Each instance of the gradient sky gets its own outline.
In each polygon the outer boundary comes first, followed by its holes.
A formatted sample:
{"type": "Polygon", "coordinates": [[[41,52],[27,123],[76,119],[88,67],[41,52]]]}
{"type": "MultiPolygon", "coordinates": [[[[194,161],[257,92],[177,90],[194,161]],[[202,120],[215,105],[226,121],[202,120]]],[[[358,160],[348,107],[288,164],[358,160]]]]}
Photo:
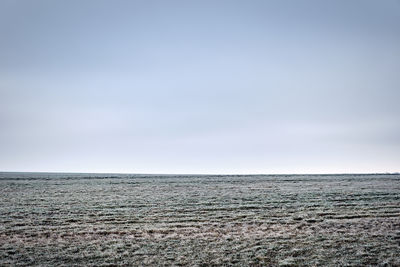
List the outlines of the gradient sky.
{"type": "Polygon", "coordinates": [[[67,1],[29,1],[1,0],[0,5],[0,171],[124,172],[135,173],[307,173],[386,172],[400,171],[400,1],[339,0],[335,1],[244,1],[154,1],[148,0],[126,1],[77,0],[67,1]]]}

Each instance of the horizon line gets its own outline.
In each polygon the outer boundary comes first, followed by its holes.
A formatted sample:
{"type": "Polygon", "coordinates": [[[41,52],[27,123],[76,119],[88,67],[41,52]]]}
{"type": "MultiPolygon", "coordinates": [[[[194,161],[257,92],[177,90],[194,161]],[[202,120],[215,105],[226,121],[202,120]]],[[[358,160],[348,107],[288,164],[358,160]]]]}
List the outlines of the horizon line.
{"type": "Polygon", "coordinates": [[[192,175],[192,176],[196,175],[201,176],[211,175],[218,176],[259,176],[263,175],[267,176],[276,175],[280,176],[289,175],[396,175],[400,174],[400,172],[352,172],[324,173],[246,173],[248,174],[240,173],[148,173],[114,172],[79,172],[71,171],[73,172],[63,171],[0,171],[0,173],[31,173],[42,174],[40,173],[47,174],[96,174],[119,175],[147,175],[151,176],[158,175],[172,176],[170,175],[181,176],[192,175]]]}

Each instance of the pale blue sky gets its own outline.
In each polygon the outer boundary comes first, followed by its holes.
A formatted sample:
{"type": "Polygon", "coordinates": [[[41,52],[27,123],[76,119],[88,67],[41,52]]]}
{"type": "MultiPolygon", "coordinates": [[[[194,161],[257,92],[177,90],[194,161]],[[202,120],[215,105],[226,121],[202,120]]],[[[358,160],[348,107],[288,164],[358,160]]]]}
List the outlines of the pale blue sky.
{"type": "Polygon", "coordinates": [[[288,1],[144,1],[28,1],[2,0],[0,8],[0,171],[130,172],[135,173],[309,173],[388,172],[400,171],[400,1],[288,1]]]}

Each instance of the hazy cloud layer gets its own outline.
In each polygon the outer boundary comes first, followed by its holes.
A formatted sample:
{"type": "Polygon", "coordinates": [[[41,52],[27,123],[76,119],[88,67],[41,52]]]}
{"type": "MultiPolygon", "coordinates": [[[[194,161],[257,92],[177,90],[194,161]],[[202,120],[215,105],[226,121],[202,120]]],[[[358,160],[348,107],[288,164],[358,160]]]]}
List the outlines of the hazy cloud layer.
{"type": "Polygon", "coordinates": [[[390,1],[206,1],[18,1],[5,0],[0,3],[0,171],[77,171],[100,172],[198,173],[380,172],[400,170],[400,1],[390,1]]]}

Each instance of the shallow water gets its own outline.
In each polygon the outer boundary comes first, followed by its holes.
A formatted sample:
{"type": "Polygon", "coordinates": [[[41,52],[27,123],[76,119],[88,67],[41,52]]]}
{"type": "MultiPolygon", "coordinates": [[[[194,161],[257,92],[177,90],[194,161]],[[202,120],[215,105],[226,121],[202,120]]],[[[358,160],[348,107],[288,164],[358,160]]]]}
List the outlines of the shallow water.
{"type": "Polygon", "coordinates": [[[400,265],[400,175],[306,175],[200,176],[94,174],[5,173],[0,173],[0,266],[24,265],[28,266],[41,265],[55,266],[76,264],[81,265],[216,265],[348,265],[400,265]]]}

